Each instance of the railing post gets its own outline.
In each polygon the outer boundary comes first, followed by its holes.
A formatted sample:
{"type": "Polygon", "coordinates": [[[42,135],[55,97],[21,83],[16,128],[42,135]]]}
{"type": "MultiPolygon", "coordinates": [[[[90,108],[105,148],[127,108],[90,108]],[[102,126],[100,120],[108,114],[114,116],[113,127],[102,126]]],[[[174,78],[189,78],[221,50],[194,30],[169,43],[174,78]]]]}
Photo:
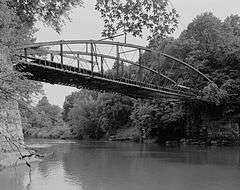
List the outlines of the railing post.
{"type": "Polygon", "coordinates": [[[124,74],[124,63],[125,62],[121,61],[121,75],[123,78],[124,74]]]}
{"type": "Polygon", "coordinates": [[[24,48],[24,55],[26,61],[27,59],[27,48],[24,48]]]}
{"type": "Polygon", "coordinates": [[[79,72],[79,67],[80,63],[79,58],[79,54],[77,54],[77,67],[79,72]]]}
{"type": "Polygon", "coordinates": [[[88,53],[88,43],[86,43],[86,53],[88,53]]]}
{"type": "Polygon", "coordinates": [[[142,81],[142,51],[143,50],[139,49],[139,64],[138,75],[138,79],[141,83],[142,81]]]}
{"type": "Polygon", "coordinates": [[[116,49],[117,59],[117,63],[116,61],[117,66],[116,64],[117,74],[116,73],[118,79],[119,75],[119,60],[120,56],[119,49],[119,45],[116,45],[116,49]]]}
{"type": "Polygon", "coordinates": [[[92,75],[93,77],[94,66],[94,62],[93,64],[94,59],[93,54],[94,48],[93,50],[94,46],[93,48],[93,44],[91,41],[91,69],[92,75]]]}
{"type": "Polygon", "coordinates": [[[60,47],[60,56],[61,62],[61,66],[63,66],[63,44],[61,42],[60,47]]]}
{"type": "Polygon", "coordinates": [[[102,55],[101,57],[101,74],[103,75],[104,74],[103,65],[103,60],[104,62],[102,55]]]}
{"type": "Polygon", "coordinates": [[[53,53],[50,54],[51,58],[51,62],[55,61],[54,60],[54,56],[53,53]]]}

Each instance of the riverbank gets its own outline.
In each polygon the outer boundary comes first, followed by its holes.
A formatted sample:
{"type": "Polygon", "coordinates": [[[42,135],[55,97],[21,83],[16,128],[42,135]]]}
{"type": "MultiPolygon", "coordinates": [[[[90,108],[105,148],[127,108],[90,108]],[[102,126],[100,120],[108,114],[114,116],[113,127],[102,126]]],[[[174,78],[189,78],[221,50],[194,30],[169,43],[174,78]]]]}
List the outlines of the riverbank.
{"type": "Polygon", "coordinates": [[[21,154],[18,152],[12,152],[0,153],[0,171],[9,167],[13,167],[24,164],[29,164],[35,162],[40,162],[41,160],[40,158],[35,156],[34,154],[30,155],[29,151],[25,150],[23,150],[22,149],[21,154]],[[24,156],[24,158],[21,157],[24,156]]]}
{"type": "MultiPolygon", "coordinates": [[[[141,138],[139,133],[139,129],[133,126],[123,127],[118,129],[111,135],[106,135],[99,139],[92,139],[86,138],[80,135],[76,135],[72,129],[65,123],[64,125],[48,127],[44,127],[40,128],[34,127],[24,128],[24,135],[27,137],[34,138],[57,139],[62,139],[85,140],[93,140],[116,141],[122,141],[137,142],[141,142],[141,138]]],[[[149,144],[159,144],[169,146],[177,146],[182,144],[187,145],[213,146],[231,146],[240,145],[239,137],[238,135],[234,135],[227,131],[226,133],[220,132],[222,133],[209,133],[207,132],[196,137],[195,138],[189,137],[188,138],[183,135],[179,136],[175,138],[168,134],[169,138],[165,137],[164,139],[160,139],[162,135],[149,138],[143,138],[144,143],[149,144]]]]}
{"type": "MultiPolygon", "coordinates": [[[[137,133],[133,128],[128,128],[130,129],[118,131],[116,134],[109,137],[96,140],[97,139],[80,139],[68,132],[67,135],[56,135],[44,133],[42,132],[33,136],[24,136],[27,138],[47,139],[51,139],[72,140],[76,140],[93,141],[97,141],[101,142],[104,141],[127,142],[131,142],[140,143],[140,139],[137,133]]],[[[158,139],[154,138],[150,139],[144,139],[142,143],[147,144],[160,144],[164,146],[174,146],[187,145],[208,146],[240,146],[240,141],[237,139],[218,138],[220,139],[213,138],[201,139],[200,137],[199,139],[183,138],[179,140],[170,140],[163,142],[158,142],[158,139]]]]}
{"type": "Polygon", "coordinates": [[[72,134],[71,130],[67,125],[63,125],[61,126],[43,127],[42,128],[34,127],[25,128],[24,130],[24,134],[26,137],[37,138],[41,138],[58,139],[76,139],[76,135],[72,134]]]}

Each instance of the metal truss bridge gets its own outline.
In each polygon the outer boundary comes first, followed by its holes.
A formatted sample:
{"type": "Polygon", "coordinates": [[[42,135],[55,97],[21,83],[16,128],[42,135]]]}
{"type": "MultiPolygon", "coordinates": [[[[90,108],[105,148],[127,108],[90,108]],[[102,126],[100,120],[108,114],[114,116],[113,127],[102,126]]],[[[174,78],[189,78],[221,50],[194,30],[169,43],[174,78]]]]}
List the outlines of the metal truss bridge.
{"type": "Polygon", "coordinates": [[[29,73],[26,75],[29,79],[49,83],[76,87],[77,88],[84,88],[106,92],[114,92],[126,95],[135,98],[141,98],[145,99],[158,98],[185,99],[196,99],[204,84],[211,83],[211,80],[197,69],[189,64],[169,55],[152,50],[148,48],[132,44],[109,41],[83,40],[71,40],[67,41],[57,41],[37,43],[26,45],[18,49],[17,57],[17,61],[14,67],[17,71],[29,73]]]}

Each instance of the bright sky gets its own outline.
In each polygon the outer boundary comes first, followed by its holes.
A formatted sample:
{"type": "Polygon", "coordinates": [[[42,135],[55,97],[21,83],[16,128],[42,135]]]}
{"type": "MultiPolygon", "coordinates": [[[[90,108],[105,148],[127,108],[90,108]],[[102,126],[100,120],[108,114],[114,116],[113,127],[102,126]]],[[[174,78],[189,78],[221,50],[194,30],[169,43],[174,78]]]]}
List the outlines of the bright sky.
{"type": "MultiPolygon", "coordinates": [[[[103,24],[99,13],[96,11],[94,9],[95,0],[84,0],[85,4],[85,8],[77,8],[73,10],[70,16],[73,22],[67,22],[62,31],[60,35],[55,32],[51,29],[43,26],[41,24],[37,24],[39,31],[36,33],[37,41],[47,41],[77,39],[101,39],[101,32],[103,28],[103,24]]],[[[222,19],[232,14],[239,14],[240,1],[238,0],[177,0],[171,0],[171,4],[177,10],[180,15],[180,23],[178,28],[174,35],[176,38],[180,33],[197,15],[207,11],[215,13],[214,15],[222,19]]],[[[66,96],[77,90],[76,88],[69,87],[56,85],[52,85],[44,83],[44,91],[50,102],[50,103],[58,105],[62,107],[65,97],[66,96]]],[[[133,38],[128,37],[128,42],[143,45],[147,44],[146,38],[139,39],[133,38]]],[[[38,99],[33,99],[35,103],[38,99]]]]}

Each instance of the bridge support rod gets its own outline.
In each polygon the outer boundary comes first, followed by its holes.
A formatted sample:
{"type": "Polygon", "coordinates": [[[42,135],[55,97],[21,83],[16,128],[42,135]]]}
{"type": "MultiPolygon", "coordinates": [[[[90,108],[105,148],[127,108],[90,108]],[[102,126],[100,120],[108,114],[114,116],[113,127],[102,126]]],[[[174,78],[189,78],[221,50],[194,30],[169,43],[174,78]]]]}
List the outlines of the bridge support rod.
{"type": "Polygon", "coordinates": [[[101,57],[101,73],[103,76],[104,72],[103,67],[103,63],[104,61],[102,55],[101,57]]]}
{"type": "Polygon", "coordinates": [[[60,54],[61,64],[63,67],[63,44],[60,44],[60,54]]]}
{"type": "Polygon", "coordinates": [[[92,42],[91,45],[91,72],[93,77],[94,65],[94,52],[92,51],[94,51],[93,47],[94,49],[93,44],[92,42]]]}
{"type": "Polygon", "coordinates": [[[27,48],[24,48],[24,52],[25,60],[27,60],[27,48]]]}
{"type": "Polygon", "coordinates": [[[77,54],[77,67],[79,72],[79,67],[80,63],[79,59],[79,57],[80,59],[79,54],[77,54]]]}
{"type": "Polygon", "coordinates": [[[124,63],[125,62],[121,61],[121,75],[123,78],[124,74],[124,63]]]}
{"type": "Polygon", "coordinates": [[[142,51],[143,50],[139,49],[139,64],[138,75],[138,79],[141,83],[142,79],[142,51]]]}
{"type": "Polygon", "coordinates": [[[88,53],[88,43],[86,43],[86,53],[88,53]]]}
{"type": "Polygon", "coordinates": [[[119,62],[120,54],[119,49],[119,45],[116,45],[116,56],[117,54],[116,58],[117,56],[116,65],[117,75],[116,73],[118,79],[119,75],[119,68],[120,60],[119,62]]]}
{"type": "Polygon", "coordinates": [[[52,63],[54,61],[54,57],[53,53],[50,54],[51,59],[52,63]]]}

